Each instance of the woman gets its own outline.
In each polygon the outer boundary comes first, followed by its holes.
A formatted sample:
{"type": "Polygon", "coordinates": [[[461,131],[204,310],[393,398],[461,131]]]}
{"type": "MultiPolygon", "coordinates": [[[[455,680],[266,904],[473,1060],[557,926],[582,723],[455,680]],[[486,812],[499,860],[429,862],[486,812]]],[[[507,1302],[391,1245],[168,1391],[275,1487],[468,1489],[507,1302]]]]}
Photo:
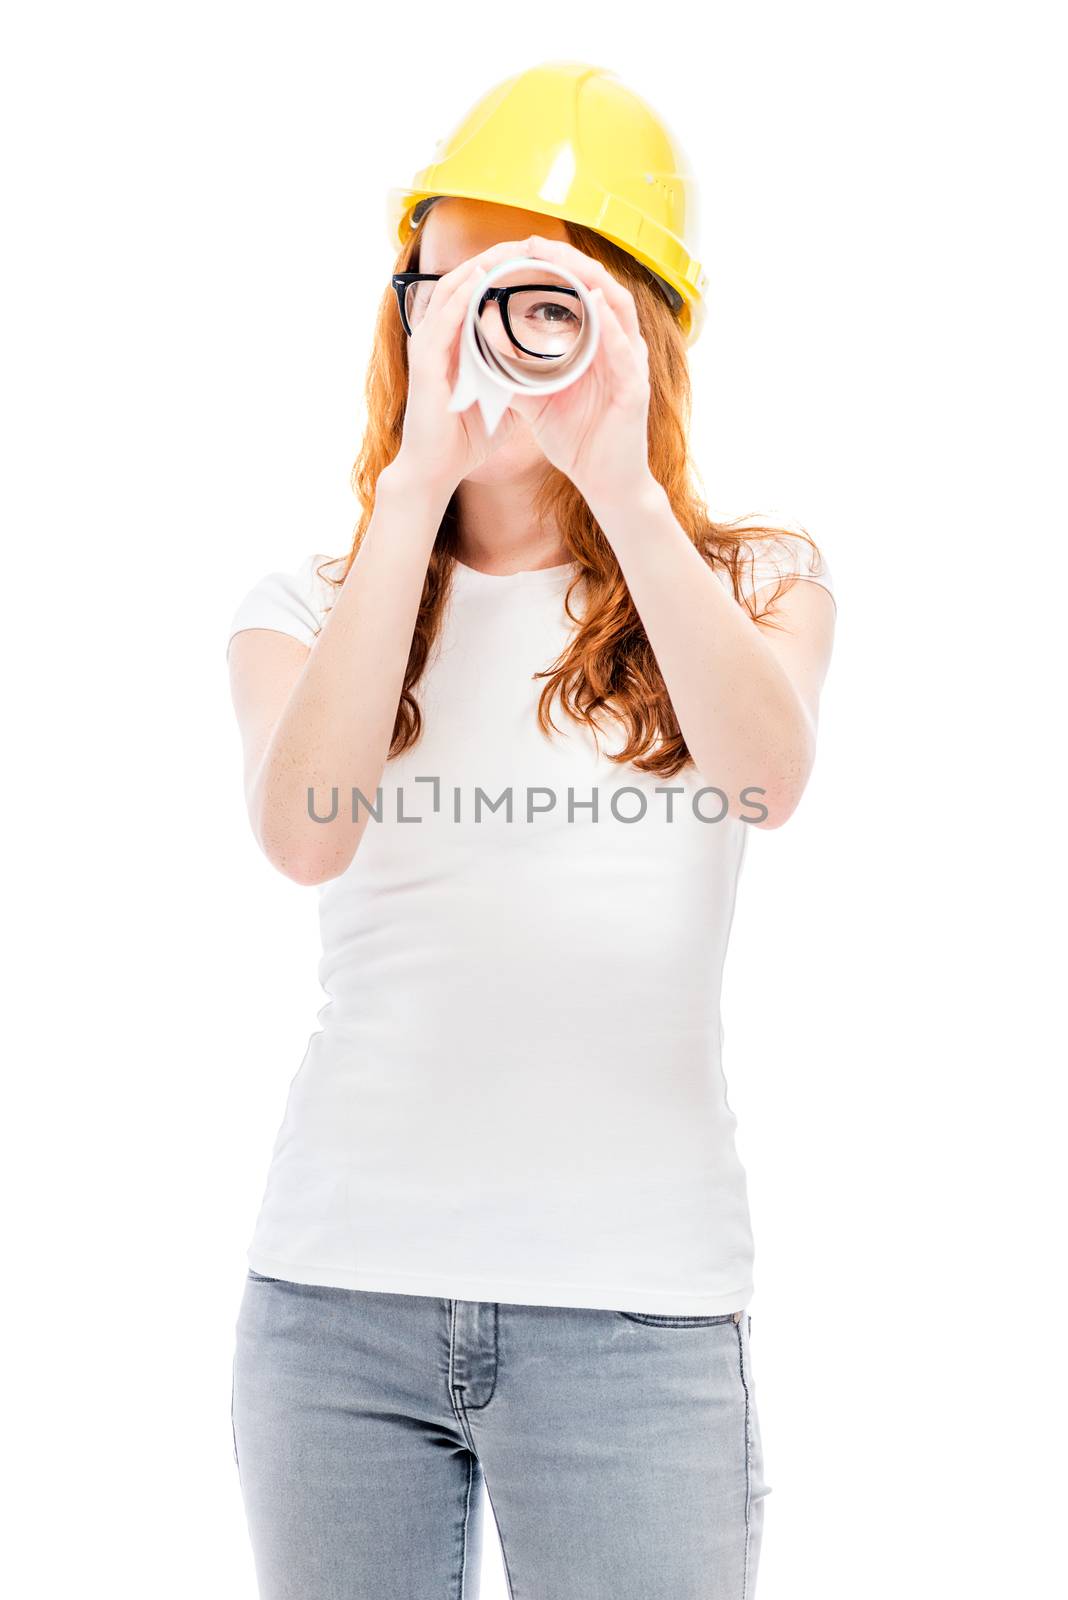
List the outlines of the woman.
{"type": "Polygon", "coordinates": [[[719,989],[736,883],[749,828],[781,826],[797,805],[813,763],[818,696],[830,655],[834,610],[826,568],[807,536],[711,523],[689,478],[687,346],[701,326],[703,278],[683,226],[694,204],[683,157],[652,110],[606,72],[570,63],[536,68],[491,92],[396,205],[402,283],[384,293],[367,387],[368,425],[354,479],[364,510],[352,553],[263,578],[236,612],[229,656],[253,831],[267,857],[287,876],[320,889],[325,1007],[289,1096],[251,1249],[234,1362],[234,1446],[263,1597],[326,1600],[477,1595],[484,1484],[498,1526],[511,1593],[532,1598],[752,1596],[767,1495],[750,1357],[752,1252],[746,1193],[720,1061],[719,989]],[[497,261],[531,254],[576,273],[600,311],[601,340],[591,368],[568,390],[517,397],[491,436],[476,409],[449,412],[461,323],[475,283],[497,261]]]}

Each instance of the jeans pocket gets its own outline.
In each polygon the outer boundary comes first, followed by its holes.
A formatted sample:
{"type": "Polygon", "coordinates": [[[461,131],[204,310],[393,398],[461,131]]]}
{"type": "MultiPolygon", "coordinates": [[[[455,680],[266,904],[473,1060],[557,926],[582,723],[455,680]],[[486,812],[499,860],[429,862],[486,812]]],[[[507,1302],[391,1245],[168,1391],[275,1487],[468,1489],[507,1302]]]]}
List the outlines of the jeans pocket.
{"type": "Polygon", "coordinates": [[[728,1313],[712,1315],[669,1315],[657,1313],[618,1311],[618,1315],[630,1321],[649,1326],[672,1328],[687,1328],[711,1326],[738,1322],[739,1313],[728,1313]]]}

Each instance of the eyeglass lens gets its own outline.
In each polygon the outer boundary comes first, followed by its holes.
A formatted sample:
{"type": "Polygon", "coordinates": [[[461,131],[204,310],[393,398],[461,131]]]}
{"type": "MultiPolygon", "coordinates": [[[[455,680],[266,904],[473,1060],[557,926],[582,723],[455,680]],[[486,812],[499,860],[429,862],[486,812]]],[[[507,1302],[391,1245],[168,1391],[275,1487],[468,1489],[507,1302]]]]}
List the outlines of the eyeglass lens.
{"type": "MultiPolygon", "coordinates": [[[[498,285],[509,289],[505,304],[493,297],[484,303],[480,317],[481,333],[493,347],[506,352],[510,347],[538,359],[565,357],[571,353],[581,334],[583,323],[583,303],[568,283],[549,274],[539,277],[537,285],[529,283],[529,272],[519,272],[511,279],[506,278],[498,285]]],[[[405,310],[409,325],[413,330],[425,314],[435,283],[425,280],[408,285],[405,297],[405,310]]]]}

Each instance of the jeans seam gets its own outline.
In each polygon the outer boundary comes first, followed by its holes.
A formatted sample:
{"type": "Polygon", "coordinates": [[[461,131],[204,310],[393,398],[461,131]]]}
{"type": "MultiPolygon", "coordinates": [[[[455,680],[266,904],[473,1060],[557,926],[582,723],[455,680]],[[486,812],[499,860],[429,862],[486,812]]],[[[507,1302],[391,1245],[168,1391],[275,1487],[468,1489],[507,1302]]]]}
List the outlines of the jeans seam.
{"type": "Polygon", "coordinates": [[[230,1410],[234,1460],[240,1478],[240,1465],[236,1434],[236,1426],[234,1414],[234,1408],[236,1377],[236,1354],[232,1366],[231,1405],[230,1410]]]}
{"type": "Polygon", "coordinates": [[[750,1428],[750,1393],[745,1371],[744,1341],[740,1321],[737,1325],[739,1348],[739,1367],[745,1402],[744,1413],[745,1483],[745,1531],[742,1600],[747,1600],[749,1585],[751,1498],[752,1480],[751,1467],[750,1428]]]}
{"type": "MultiPolygon", "coordinates": [[[[497,1517],[487,1479],[486,1492],[493,1514],[501,1551],[502,1559],[510,1600],[514,1600],[515,1592],[509,1564],[503,1529],[497,1517]]],[[[457,1405],[462,1416],[464,1429],[473,1453],[474,1448],[466,1406],[464,1401],[462,1388],[455,1389],[454,1411],[457,1405]]]]}
{"type": "Polygon", "coordinates": [[[492,1384],[485,1400],[476,1405],[467,1403],[465,1394],[464,1407],[465,1417],[468,1411],[485,1409],[493,1398],[496,1390],[500,1364],[499,1344],[500,1338],[500,1310],[499,1303],[494,1302],[493,1306],[494,1328],[494,1368],[492,1384]]]}
{"type": "Polygon", "coordinates": [[[646,1326],[685,1327],[698,1327],[722,1325],[736,1320],[736,1314],[728,1313],[709,1315],[696,1314],[692,1316],[672,1316],[655,1313],[634,1313],[618,1310],[617,1315],[646,1326]]]}
{"type": "Polygon", "coordinates": [[[468,1454],[468,1469],[461,1537],[460,1564],[457,1589],[457,1600],[465,1600],[469,1526],[471,1510],[471,1499],[475,1467],[474,1457],[468,1454]]]}

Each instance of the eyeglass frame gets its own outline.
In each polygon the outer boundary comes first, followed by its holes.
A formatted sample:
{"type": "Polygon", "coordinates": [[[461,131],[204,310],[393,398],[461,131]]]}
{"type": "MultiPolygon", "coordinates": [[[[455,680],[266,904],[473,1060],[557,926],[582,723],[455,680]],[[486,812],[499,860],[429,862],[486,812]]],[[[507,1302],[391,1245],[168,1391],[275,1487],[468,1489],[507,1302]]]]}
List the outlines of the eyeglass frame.
{"type": "MultiPolygon", "coordinates": [[[[503,326],[512,344],[524,354],[540,359],[559,359],[559,353],[530,351],[517,339],[512,330],[508,313],[508,302],[512,294],[521,291],[537,290],[569,295],[580,299],[579,290],[559,284],[522,283],[517,285],[491,286],[484,293],[479,306],[479,315],[488,302],[497,302],[503,326]]],[[[417,272],[400,272],[391,275],[391,284],[396,294],[402,325],[407,336],[411,338],[412,332],[404,304],[408,287],[417,281],[439,281],[445,274],[429,274],[417,272]]]]}

